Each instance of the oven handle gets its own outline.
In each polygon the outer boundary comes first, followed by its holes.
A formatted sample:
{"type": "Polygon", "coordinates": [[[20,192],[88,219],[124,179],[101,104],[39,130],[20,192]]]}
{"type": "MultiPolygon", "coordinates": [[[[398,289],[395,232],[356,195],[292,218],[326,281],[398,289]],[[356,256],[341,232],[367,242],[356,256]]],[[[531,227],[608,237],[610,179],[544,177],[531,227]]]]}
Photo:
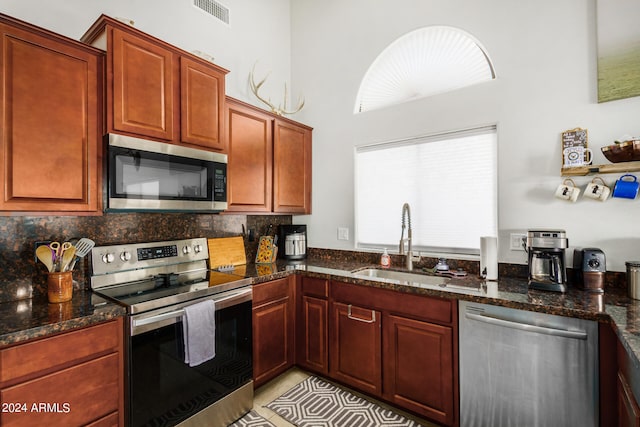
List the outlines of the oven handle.
{"type": "MultiPolygon", "coordinates": [[[[251,300],[252,296],[252,290],[250,286],[249,288],[234,292],[233,294],[218,298],[214,297],[205,299],[203,300],[213,300],[216,305],[216,309],[222,309],[251,300]]],[[[140,319],[132,319],[132,328],[135,329],[143,326],[161,322],[170,319],[175,319],[183,316],[186,311],[182,308],[180,309],[140,319]]]]}

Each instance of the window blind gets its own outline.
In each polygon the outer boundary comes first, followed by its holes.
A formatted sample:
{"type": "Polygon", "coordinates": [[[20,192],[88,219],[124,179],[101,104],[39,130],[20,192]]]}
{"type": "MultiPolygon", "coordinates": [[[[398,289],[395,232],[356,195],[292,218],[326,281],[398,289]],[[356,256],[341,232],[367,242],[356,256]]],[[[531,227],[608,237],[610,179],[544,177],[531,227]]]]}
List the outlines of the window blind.
{"type": "Polygon", "coordinates": [[[405,202],[410,203],[413,244],[414,249],[426,251],[454,253],[479,253],[480,236],[497,235],[497,139],[495,126],[474,129],[357,147],[355,157],[355,211],[356,247],[388,248],[397,250],[401,233],[401,219],[402,207],[405,202]]]}

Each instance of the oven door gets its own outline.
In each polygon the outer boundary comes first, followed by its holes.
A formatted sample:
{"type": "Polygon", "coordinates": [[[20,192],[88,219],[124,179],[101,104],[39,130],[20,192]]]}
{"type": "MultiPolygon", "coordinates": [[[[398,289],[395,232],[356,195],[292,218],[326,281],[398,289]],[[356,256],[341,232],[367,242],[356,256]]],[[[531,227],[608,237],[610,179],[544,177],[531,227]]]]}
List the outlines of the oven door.
{"type": "Polygon", "coordinates": [[[108,153],[108,210],[150,210],[181,211],[218,211],[226,209],[226,188],[227,156],[223,154],[114,134],[109,136],[108,153]]]}
{"type": "Polygon", "coordinates": [[[131,317],[128,356],[129,361],[128,414],[130,426],[172,426],[181,423],[188,425],[202,425],[198,417],[207,417],[207,425],[227,425],[251,409],[253,399],[252,360],[251,287],[246,287],[222,293],[206,298],[215,300],[215,339],[216,357],[193,368],[184,362],[184,344],[182,319],[184,306],[205,300],[200,299],[131,317]],[[216,422],[212,419],[221,415],[226,418],[216,422]],[[224,408],[218,407],[224,402],[224,408]]]}

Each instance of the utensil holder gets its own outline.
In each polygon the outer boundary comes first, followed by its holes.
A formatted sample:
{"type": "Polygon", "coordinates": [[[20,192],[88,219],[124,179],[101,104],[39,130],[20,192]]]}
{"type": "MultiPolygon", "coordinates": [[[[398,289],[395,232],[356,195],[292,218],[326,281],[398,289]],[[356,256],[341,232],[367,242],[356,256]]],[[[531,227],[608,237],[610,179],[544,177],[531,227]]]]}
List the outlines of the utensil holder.
{"type": "Polygon", "coordinates": [[[72,271],[67,271],[65,272],[52,272],[48,273],[47,284],[48,299],[50,303],[60,303],[68,301],[72,299],[73,289],[72,271]]]}

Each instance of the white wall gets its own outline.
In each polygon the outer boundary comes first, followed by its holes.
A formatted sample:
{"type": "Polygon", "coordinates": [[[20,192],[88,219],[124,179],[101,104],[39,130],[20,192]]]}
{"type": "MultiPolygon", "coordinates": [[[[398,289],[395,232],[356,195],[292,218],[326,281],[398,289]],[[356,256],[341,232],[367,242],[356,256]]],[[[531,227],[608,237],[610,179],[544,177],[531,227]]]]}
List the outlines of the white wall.
{"type": "Polygon", "coordinates": [[[133,20],[136,28],[189,52],[198,50],[214,57],[214,63],[230,71],[226,80],[228,95],[256,105],[264,107],[248,89],[248,75],[257,60],[256,76],[261,77],[271,70],[271,74],[263,89],[263,94],[277,103],[283,98],[283,84],[290,81],[290,0],[217,0],[230,10],[230,25],[225,24],[208,14],[194,7],[192,0],[68,0],[62,1],[40,0],[1,0],[0,12],[58,33],[74,39],[79,39],[101,14],[133,20]]]}
{"type": "MultiPolygon", "coordinates": [[[[595,152],[595,163],[608,163],[598,149],[625,134],[640,135],[640,97],[598,104],[596,89],[596,0],[543,0],[526,2],[506,0],[380,0],[373,2],[366,0],[296,0],[292,2],[292,75],[295,90],[304,92],[308,105],[296,118],[314,127],[313,166],[313,214],[293,221],[309,225],[309,244],[314,247],[353,249],[354,245],[353,182],[353,150],[356,145],[496,123],[499,137],[499,258],[501,262],[526,263],[525,253],[508,250],[508,233],[533,228],[561,228],[567,231],[571,247],[599,247],[606,252],[608,270],[624,271],[626,260],[640,260],[640,200],[613,199],[604,203],[581,199],[573,205],[553,198],[553,192],[561,182],[560,132],[580,126],[588,129],[589,145],[595,152]],[[352,114],[360,81],[376,56],[393,41],[407,32],[429,25],[450,25],[466,31],[482,42],[494,63],[498,78],[493,82],[402,105],[356,115],[352,114]],[[337,241],[337,229],[346,225],[351,231],[349,241],[337,241]]],[[[397,215],[381,226],[400,230],[401,205],[397,215]]],[[[574,179],[583,188],[592,178],[574,179]]],[[[619,175],[603,175],[611,185],[619,175]]],[[[439,208],[434,187],[433,209],[439,208]]]]}
{"type": "MultiPolygon", "coordinates": [[[[260,105],[247,88],[247,75],[258,59],[257,77],[272,71],[263,93],[278,103],[283,96],[282,83],[292,81],[292,98],[303,92],[307,107],[293,118],[314,126],[313,167],[313,215],[293,218],[296,223],[309,223],[309,245],[317,248],[353,249],[353,149],[355,145],[496,123],[499,131],[499,198],[500,262],[526,263],[524,253],[508,251],[508,233],[533,228],[565,228],[572,246],[595,246],[606,251],[609,270],[623,271],[625,260],[640,260],[640,200],[579,201],[573,205],[554,199],[551,194],[560,182],[560,132],[576,127],[588,128],[590,146],[596,152],[595,163],[606,163],[598,149],[624,134],[640,135],[640,97],[598,104],[596,100],[596,0],[544,0],[521,2],[506,0],[346,0],[219,0],[231,10],[231,26],[225,26],[192,6],[191,0],[2,0],[0,12],[78,39],[101,13],[133,19],[138,28],[188,51],[201,50],[214,56],[217,64],[232,71],[227,77],[227,92],[231,96],[260,105]],[[499,78],[494,82],[398,106],[354,116],[352,112],[359,84],[369,65],[388,44],[409,31],[429,25],[451,25],[467,31],[482,42],[494,62],[499,78]],[[350,231],[350,241],[337,241],[338,226],[347,226],[350,231]]],[[[381,226],[400,228],[399,214],[381,226]]],[[[577,178],[577,183],[584,186],[591,178],[577,178]]],[[[604,175],[610,185],[618,175],[604,175]]]]}

